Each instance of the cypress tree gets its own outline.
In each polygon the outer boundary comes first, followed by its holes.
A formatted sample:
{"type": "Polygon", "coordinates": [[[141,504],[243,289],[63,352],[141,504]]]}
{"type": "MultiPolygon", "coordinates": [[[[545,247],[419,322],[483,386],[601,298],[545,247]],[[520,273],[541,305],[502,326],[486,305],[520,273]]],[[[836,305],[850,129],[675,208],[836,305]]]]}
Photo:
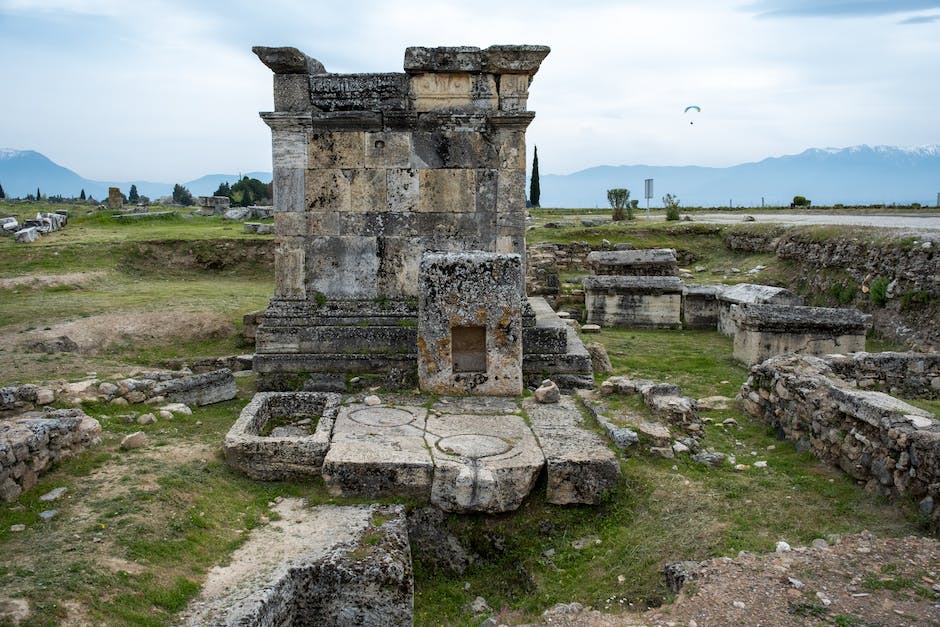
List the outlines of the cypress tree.
{"type": "Polygon", "coordinates": [[[39,200],[41,200],[41,196],[39,187],[37,187],[36,198],[37,202],[39,200]]]}
{"type": "Polygon", "coordinates": [[[85,191],[86,190],[82,189],[80,195],[80,200],[86,200],[86,196],[85,191]]]}
{"type": "Polygon", "coordinates": [[[534,207],[540,207],[540,194],[539,175],[538,162],[537,145],[534,150],[534,154],[530,186],[530,204],[534,207]]]}
{"type": "Polygon", "coordinates": [[[138,191],[135,184],[132,184],[130,190],[129,189],[128,201],[135,204],[139,202],[140,199],[138,191]]]}
{"type": "Polygon", "coordinates": [[[2,184],[0,184],[0,199],[5,199],[5,193],[2,187],[2,184]]]}

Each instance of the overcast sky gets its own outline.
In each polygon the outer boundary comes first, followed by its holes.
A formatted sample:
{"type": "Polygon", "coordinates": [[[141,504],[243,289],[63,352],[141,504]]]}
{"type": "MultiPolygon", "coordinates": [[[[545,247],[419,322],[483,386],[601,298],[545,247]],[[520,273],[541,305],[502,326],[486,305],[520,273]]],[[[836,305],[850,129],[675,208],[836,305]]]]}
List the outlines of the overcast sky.
{"type": "Polygon", "coordinates": [[[273,109],[270,71],[250,52],[251,45],[294,46],[323,62],[329,72],[400,72],[406,46],[544,44],[552,49],[530,88],[529,108],[538,113],[528,132],[529,149],[538,144],[541,173],[566,173],[601,164],[695,165],[724,166],[821,147],[940,144],[940,0],[595,0],[478,0],[471,2],[384,0],[305,1],[285,0],[207,2],[174,0],[0,0],[0,147],[37,150],[86,177],[101,180],[187,181],[204,174],[270,170],[270,133],[256,113],[273,109]],[[690,104],[701,106],[701,114],[682,112],[690,104]]]}

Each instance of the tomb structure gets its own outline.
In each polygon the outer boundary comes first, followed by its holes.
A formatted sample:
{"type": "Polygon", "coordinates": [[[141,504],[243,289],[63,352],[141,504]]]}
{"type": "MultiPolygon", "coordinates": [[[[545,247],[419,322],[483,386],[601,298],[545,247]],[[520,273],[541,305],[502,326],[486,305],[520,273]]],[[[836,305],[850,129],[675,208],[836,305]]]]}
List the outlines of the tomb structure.
{"type": "Polygon", "coordinates": [[[723,288],[717,295],[718,305],[718,331],[728,337],[735,337],[736,326],[732,315],[732,307],[743,304],[767,304],[796,306],[803,305],[802,297],[784,288],[764,285],[742,283],[723,288]]]}
{"type": "MultiPolygon", "coordinates": [[[[260,114],[272,131],[275,235],[275,293],[256,332],[256,368],[259,389],[342,391],[353,377],[380,378],[386,387],[414,386],[418,378],[418,313],[421,260],[426,252],[516,255],[519,271],[510,308],[520,313],[523,379],[528,383],[546,375],[567,374],[589,386],[591,373],[587,354],[571,356],[568,335],[541,326],[524,294],[525,224],[525,131],[535,114],[526,108],[529,84],[550,49],[543,46],[495,46],[487,47],[407,48],[403,73],[336,74],[295,48],[253,48],[254,52],[274,73],[274,111],[260,114]]],[[[475,341],[466,328],[492,327],[487,319],[478,325],[444,324],[458,329],[458,347],[475,341]]]]}
{"type": "Polygon", "coordinates": [[[588,262],[595,274],[587,276],[583,281],[588,324],[634,328],[680,328],[683,284],[675,275],[677,271],[677,262],[674,249],[643,249],[635,250],[595,251],[588,255],[588,262]]]}
{"type": "Polygon", "coordinates": [[[865,351],[866,332],[871,325],[872,316],[853,309],[846,309],[763,304],[743,304],[733,307],[732,316],[736,329],[734,336],[733,353],[734,358],[748,365],[757,364],[772,356],[787,353],[794,353],[806,355],[825,355],[833,353],[851,353],[865,351]]]}
{"type": "Polygon", "coordinates": [[[683,328],[711,329],[715,330],[718,324],[719,308],[717,297],[723,287],[715,285],[706,286],[702,285],[687,285],[683,287],[682,300],[682,318],[683,328]]]}

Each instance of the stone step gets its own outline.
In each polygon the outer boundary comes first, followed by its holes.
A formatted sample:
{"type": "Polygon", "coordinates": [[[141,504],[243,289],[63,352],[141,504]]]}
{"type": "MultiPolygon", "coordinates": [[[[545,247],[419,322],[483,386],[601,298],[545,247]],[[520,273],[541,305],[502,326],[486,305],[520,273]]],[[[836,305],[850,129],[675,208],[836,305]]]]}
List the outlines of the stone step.
{"type": "Polygon", "coordinates": [[[307,327],[299,329],[283,327],[260,327],[257,331],[256,337],[258,352],[267,354],[290,353],[319,354],[360,353],[365,354],[414,353],[417,341],[417,331],[415,327],[402,325],[388,326],[343,326],[333,325],[307,327]]]}

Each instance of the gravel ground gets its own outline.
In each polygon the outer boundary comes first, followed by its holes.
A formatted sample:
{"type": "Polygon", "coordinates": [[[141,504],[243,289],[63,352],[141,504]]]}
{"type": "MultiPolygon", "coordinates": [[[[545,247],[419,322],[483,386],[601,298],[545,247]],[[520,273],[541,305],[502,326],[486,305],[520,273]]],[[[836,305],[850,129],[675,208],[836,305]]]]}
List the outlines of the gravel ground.
{"type": "Polygon", "coordinates": [[[940,543],[937,539],[917,537],[879,539],[865,532],[840,539],[831,545],[800,548],[766,555],[742,554],[735,558],[720,558],[701,563],[699,577],[686,584],[674,603],[639,614],[607,615],[575,604],[559,605],[545,612],[538,624],[586,627],[636,626],[640,625],[701,627],[735,625],[770,626],[782,625],[899,626],[940,625],[940,543]]]}

